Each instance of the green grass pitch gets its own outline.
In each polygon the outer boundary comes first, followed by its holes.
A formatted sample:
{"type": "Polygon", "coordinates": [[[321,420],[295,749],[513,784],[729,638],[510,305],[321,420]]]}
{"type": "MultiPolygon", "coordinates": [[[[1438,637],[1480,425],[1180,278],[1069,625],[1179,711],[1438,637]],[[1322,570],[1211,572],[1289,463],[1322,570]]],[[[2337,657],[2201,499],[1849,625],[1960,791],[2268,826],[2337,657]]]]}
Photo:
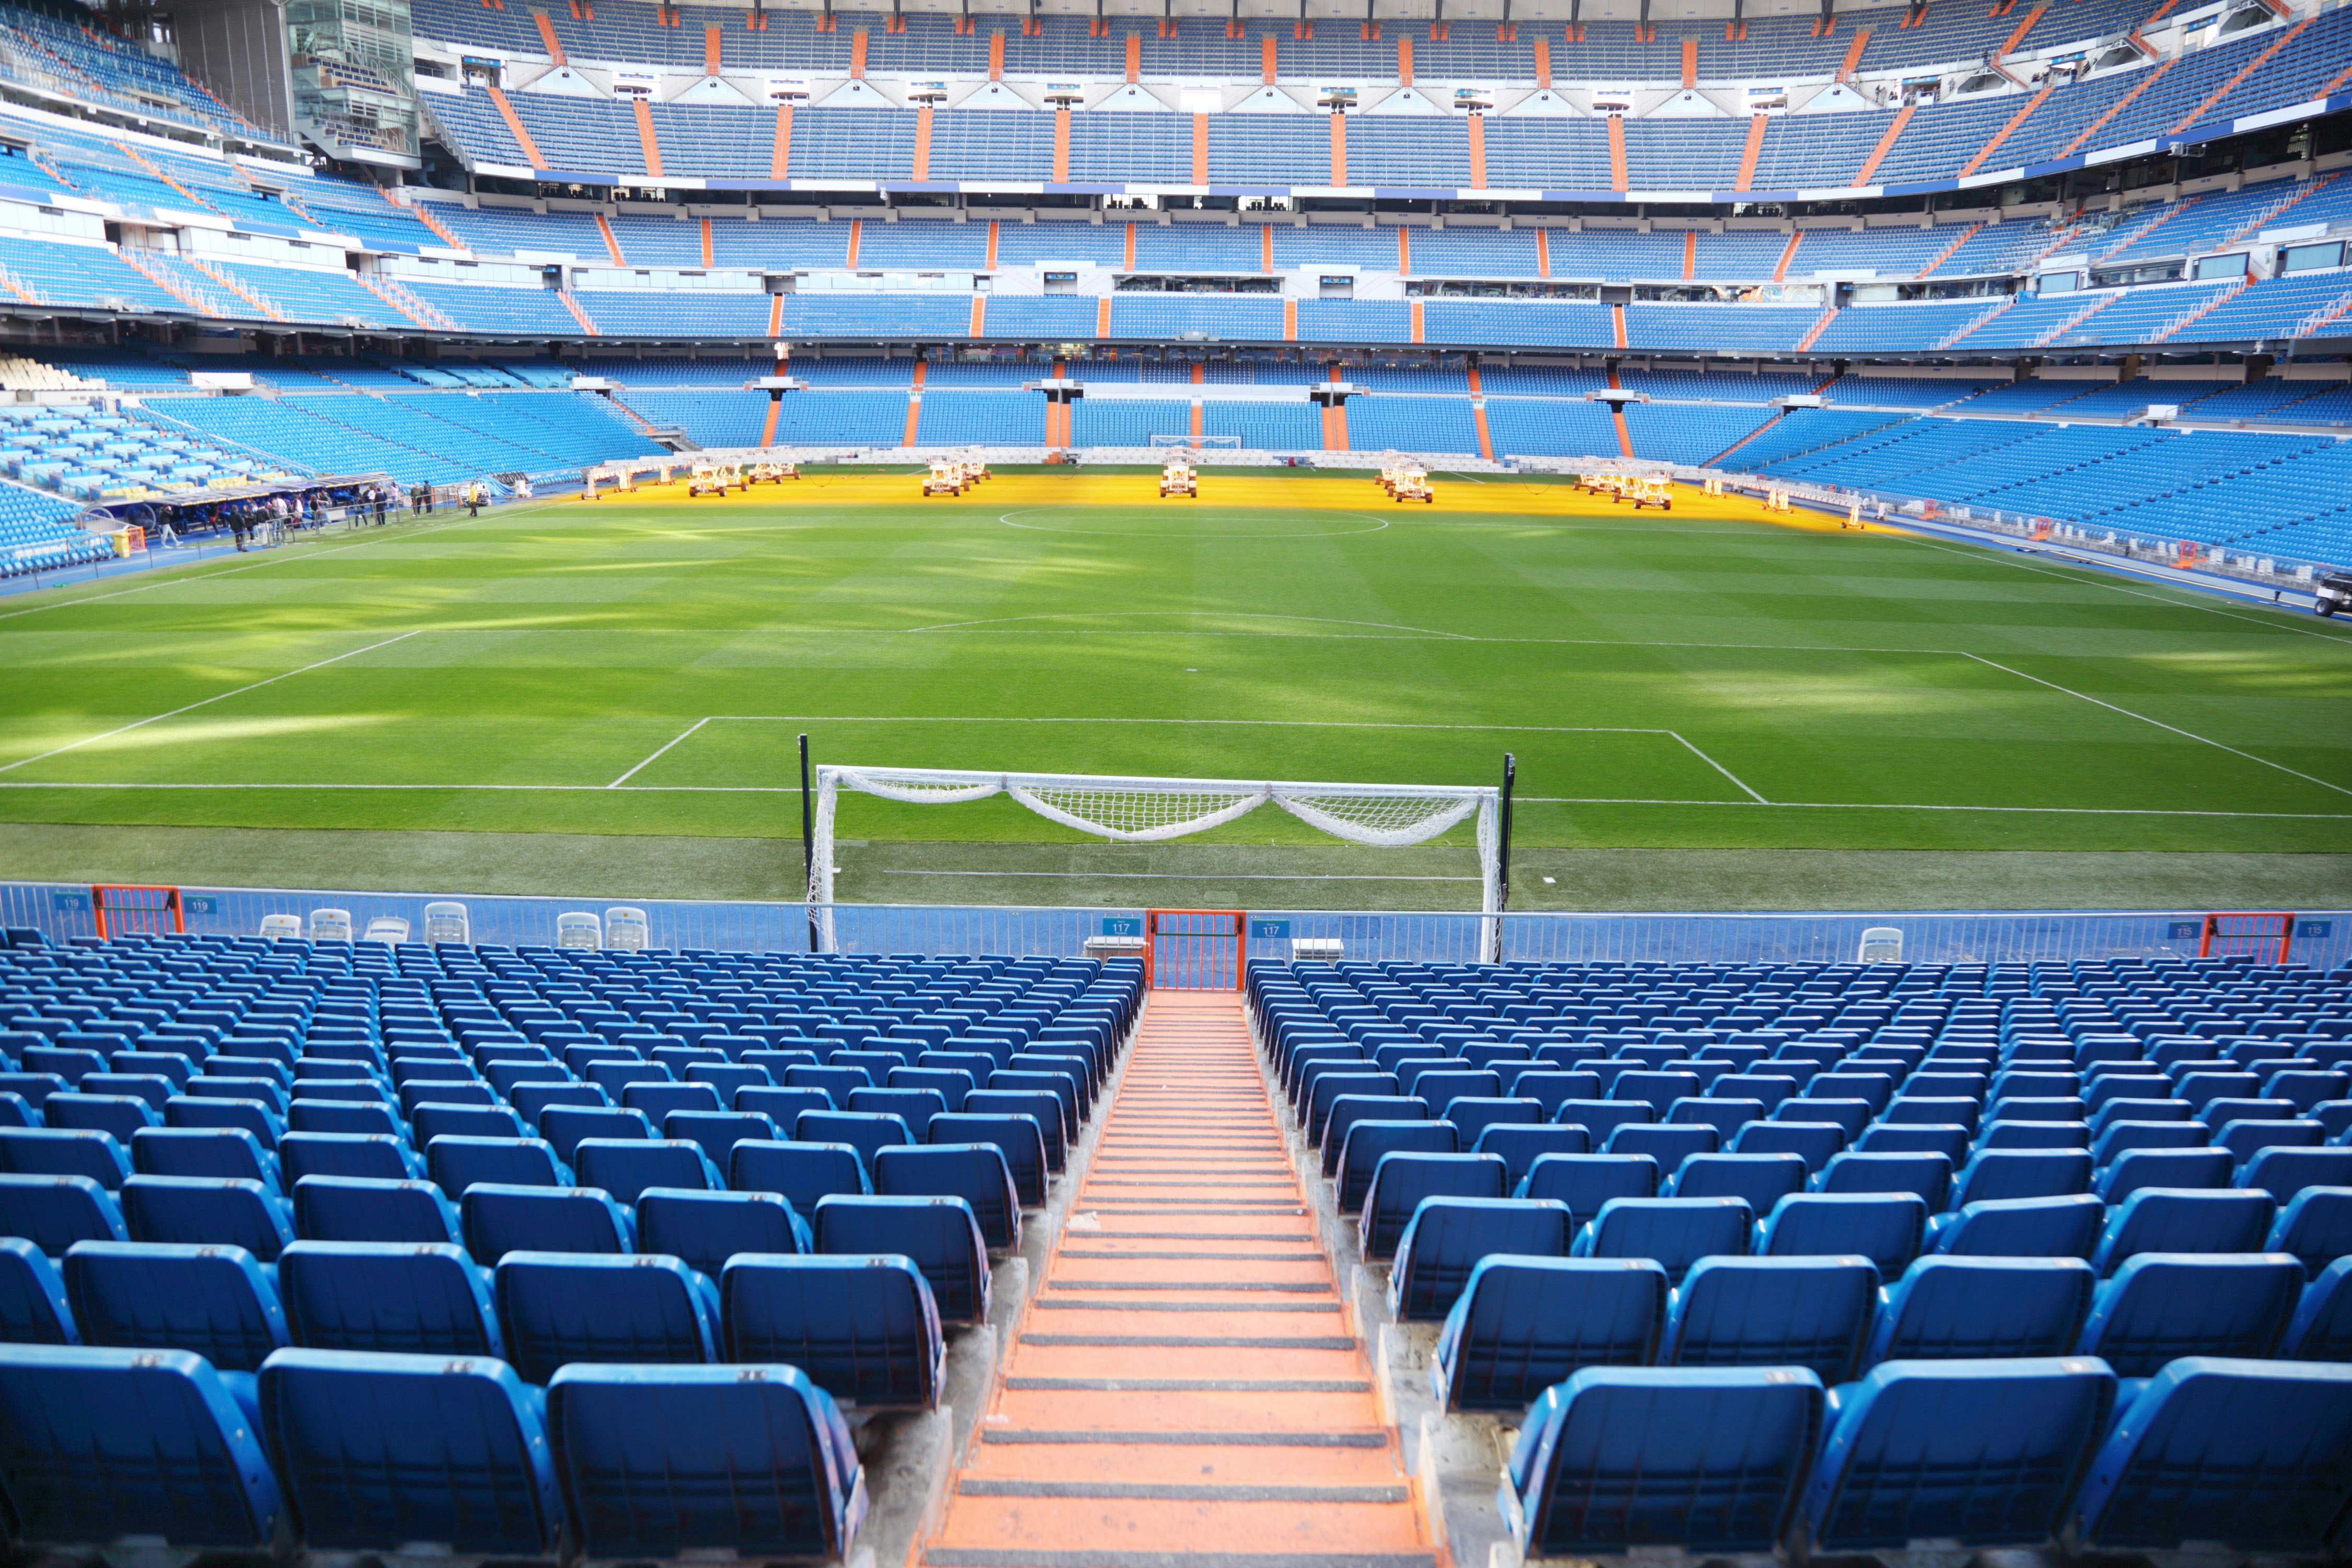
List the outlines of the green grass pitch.
{"type": "MultiPolygon", "coordinates": [[[[1150,475],[1002,475],[960,500],[917,500],[912,475],[832,475],[716,502],[660,495],[568,502],[310,541],[256,557],[0,600],[0,820],[28,823],[797,838],[796,733],[835,763],[1097,773],[1489,784],[1517,753],[1522,846],[1741,848],[2352,851],[2352,627],[1933,538],[1769,521],[1749,504],[1685,494],[1675,512],[1631,514],[1561,487],[1442,479],[1437,506],[1391,506],[1367,479],[1208,475],[1200,502],[1157,501],[1150,475]]],[[[929,808],[847,799],[839,831],[864,840],[1076,842],[1076,836],[1005,803],[929,808]]],[[[1271,809],[1219,832],[1230,843],[1326,842],[1271,809]]]]}

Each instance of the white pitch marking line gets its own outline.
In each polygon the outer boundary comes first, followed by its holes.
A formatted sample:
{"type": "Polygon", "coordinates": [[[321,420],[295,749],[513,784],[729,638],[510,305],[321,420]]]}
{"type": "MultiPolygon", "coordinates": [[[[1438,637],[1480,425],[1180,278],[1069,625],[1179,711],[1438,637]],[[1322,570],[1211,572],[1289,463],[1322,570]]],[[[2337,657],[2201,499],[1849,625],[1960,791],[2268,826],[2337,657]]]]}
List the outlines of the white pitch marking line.
{"type": "Polygon", "coordinates": [[[422,628],[398,634],[393,637],[193,702],[32,756],[0,765],[2,773],[217,702],[422,635],[422,628]]]}
{"type": "Polygon", "coordinates": [[[1772,804],[1741,779],[1677,731],[1664,731],[1698,758],[1751,797],[1756,803],[1767,805],[1772,804]]]}
{"type": "Polygon", "coordinates": [[[667,752],[685,741],[711,721],[713,716],[706,716],[642,760],[605,787],[616,789],[667,752]]]}
{"type": "Polygon", "coordinates": [[[2090,703],[2190,740],[2203,743],[2338,793],[2352,795],[2352,790],[2242,750],[2180,728],[1972,653],[1968,658],[2021,679],[2090,703]]]}

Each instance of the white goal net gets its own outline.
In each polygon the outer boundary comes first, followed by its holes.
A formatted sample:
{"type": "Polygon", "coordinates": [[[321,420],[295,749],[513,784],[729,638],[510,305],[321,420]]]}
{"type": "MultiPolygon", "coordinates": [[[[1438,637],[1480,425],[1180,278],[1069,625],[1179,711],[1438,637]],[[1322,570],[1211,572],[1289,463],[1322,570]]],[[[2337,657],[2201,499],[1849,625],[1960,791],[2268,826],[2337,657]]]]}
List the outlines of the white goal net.
{"type": "Polygon", "coordinates": [[[1149,445],[1154,448],[1182,447],[1197,447],[1202,449],[1222,450],[1241,450],[1244,446],[1244,438],[1237,435],[1205,435],[1196,437],[1184,434],[1153,434],[1149,438],[1149,445]]]}
{"type": "MultiPolygon", "coordinates": [[[[917,804],[954,805],[1003,794],[1048,820],[1115,842],[1160,842],[1200,833],[1239,819],[1271,801],[1304,823],[1347,842],[1373,847],[1398,847],[1425,843],[1475,815],[1482,887],[1481,911],[1492,915],[1500,910],[1499,791],[1492,786],[1450,786],[1190,779],[822,765],[815,771],[813,841],[808,894],[824,951],[834,951],[835,820],[842,790],[917,804]]],[[[1487,921],[1487,948],[1493,946],[1495,922],[1487,921]]]]}

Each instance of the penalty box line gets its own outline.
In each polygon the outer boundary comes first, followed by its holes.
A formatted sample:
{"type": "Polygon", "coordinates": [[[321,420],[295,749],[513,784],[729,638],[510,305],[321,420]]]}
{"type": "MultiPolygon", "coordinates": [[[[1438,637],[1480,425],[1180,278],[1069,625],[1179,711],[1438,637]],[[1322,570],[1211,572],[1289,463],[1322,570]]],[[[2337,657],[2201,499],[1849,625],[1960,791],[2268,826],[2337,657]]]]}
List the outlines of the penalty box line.
{"type": "Polygon", "coordinates": [[[603,788],[617,789],[710,722],[1064,724],[1148,725],[1204,727],[1259,727],[1452,731],[1654,734],[1669,737],[1748,796],[1755,805],[1774,804],[1681,733],[1670,729],[1649,727],[1413,723],[1391,721],[1280,721],[1183,718],[1038,718],[985,717],[946,719],[914,716],[861,717],[828,716],[705,715],[603,788]]]}

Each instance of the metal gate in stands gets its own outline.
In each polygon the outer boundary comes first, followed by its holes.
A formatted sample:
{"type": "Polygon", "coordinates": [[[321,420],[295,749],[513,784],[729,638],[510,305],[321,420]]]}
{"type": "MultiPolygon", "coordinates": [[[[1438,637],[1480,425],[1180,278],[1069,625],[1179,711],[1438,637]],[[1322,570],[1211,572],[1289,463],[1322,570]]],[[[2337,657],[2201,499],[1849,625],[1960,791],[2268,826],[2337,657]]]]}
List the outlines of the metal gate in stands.
{"type": "Polygon", "coordinates": [[[1238,990],[1242,984],[1247,912],[1236,910],[1150,910],[1145,911],[1145,981],[1147,988],[1165,990],[1238,990]]]}

